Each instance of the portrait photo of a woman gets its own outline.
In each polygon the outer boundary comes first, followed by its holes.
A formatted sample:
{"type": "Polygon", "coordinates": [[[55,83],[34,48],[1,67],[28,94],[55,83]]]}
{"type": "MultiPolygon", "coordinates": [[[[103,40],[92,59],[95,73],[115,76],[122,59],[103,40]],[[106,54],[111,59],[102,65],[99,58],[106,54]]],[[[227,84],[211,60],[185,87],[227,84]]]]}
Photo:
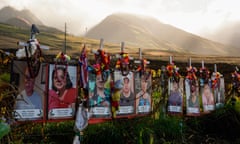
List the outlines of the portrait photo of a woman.
{"type": "Polygon", "coordinates": [[[76,67],[70,66],[68,66],[68,68],[61,66],[55,67],[54,65],[50,65],[49,85],[48,98],[48,111],[52,110],[53,109],[66,108],[70,108],[74,109],[77,95],[76,82],[76,67]]]}

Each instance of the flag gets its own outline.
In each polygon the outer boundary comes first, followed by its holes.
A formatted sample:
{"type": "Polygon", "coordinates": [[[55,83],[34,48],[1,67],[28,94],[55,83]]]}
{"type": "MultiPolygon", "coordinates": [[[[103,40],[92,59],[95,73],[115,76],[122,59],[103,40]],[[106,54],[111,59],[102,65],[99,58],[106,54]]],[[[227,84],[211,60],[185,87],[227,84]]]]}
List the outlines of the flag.
{"type": "Polygon", "coordinates": [[[86,48],[86,46],[85,43],[82,49],[81,54],[79,58],[80,70],[80,86],[83,88],[87,88],[88,80],[88,62],[86,48]]]}

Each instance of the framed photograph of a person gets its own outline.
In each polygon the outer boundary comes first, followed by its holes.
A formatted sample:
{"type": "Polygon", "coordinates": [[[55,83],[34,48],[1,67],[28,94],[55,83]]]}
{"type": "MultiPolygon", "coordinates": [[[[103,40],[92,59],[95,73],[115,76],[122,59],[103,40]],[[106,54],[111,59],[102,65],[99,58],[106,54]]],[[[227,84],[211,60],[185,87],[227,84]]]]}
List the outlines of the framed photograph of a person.
{"type": "Polygon", "coordinates": [[[215,106],[216,110],[218,108],[220,108],[224,106],[225,98],[225,88],[224,79],[221,75],[220,79],[219,77],[218,86],[215,88],[213,90],[215,101],[215,106]]]}
{"type": "Polygon", "coordinates": [[[208,113],[214,110],[215,110],[215,101],[213,92],[211,87],[211,83],[209,82],[210,83],[205,83],[201,88],[201,95],[202,99],[203,111],[204,113],[208,113]]]}
{"type": "Polygon", "coordinates": [[[171,114],[182,114],[183,112],[183,86],[184,78],[180,78],[179,81],[175,81],[170,78],[169,77],[168,83],[168,87],[169,91],[168,96],[169,94],[168,100],[168,104],[167,109],[168,107],[168,113],[171,114]]]}
{"type": "MultiPolygon", "coordinates": [[[[19,93],[17,96],[16,101],[14,108],[14,117],[19,121],[24,121],[28,120],[32,121],[37,120],[43,120],[44,118],[44,109],[45,95],[44,97],[45,84],[41,84],[41,75],[40,73],[35,77],[31,77],[30,74],[28,66],[26,61],[17,60],[13,60],[11,72],[15,74],[10,76],[12,77],[12,76],[18,75],[18,79],[19,83],[18,87],[19,93]]],[[[11,78],[11,83],[16,83],[15,80],[17,78],[11,78]]],[[[41,72],[43,69],[42,65],[39,72],[41,72]]]]}
{"type": "Polygon", "coordinates": [[[140,114],[144,114],[149,113],[153,110],[152,109],[152,76],[150,72],[142,75],[139,73],[134,73],[134,82],[135,86],[136,102],[136,113],[140,114]]]}
{"type": "Polygon", "coordinates": [[[186,110],[187,115],[193,116],[197,116],[200,115],[200,102],[199,87],[197,79],[195,83],[192,81],[186,78],[185,81],[185,88],[186,100],[186,104],[187,112],[186,110]]]}
{"type": "Polygon", "coordinates": [[[118,115],[126,115],[135,114],[135,102],[136,102],[134,90],[134,83],[133,79],[134,77],[132,72],[129,72],[128,75],[124,76],[123,76],[121,71],[114,71],[114,80],[115,82],[119,80],[123,81],[122,82],[123,87],[122,88],[120,94],[119,106],[118,115]]]}
{"type": "Polygon", "coordinates": [[[77,97],[77,66],[71,65],[61,65],[49,64],[48,88],[48,119],[63,119],[67,118],[69,119],[73,118],[75,110],[75,106],[77,97]]]}
{"type": "Polygon", "coordinates": [[[89,107],[89,112],[90,118],[110,118],[111,116],[111,103],[110,98],[111,94],[111,90],[110,86],[111,78],[110,73],[106,79],[106,81],[103,80],[102,74],[98,74],[97,76],[94,72],[89,72],[88,75],[88,83],[89,95],[88,104],[90,108],[89,107]]]}
{"type": "Polygon", "coordinates": [[[223,107],[225,102],[225,83],[223,75],[220,79],[220,88],[218,92],[216,103],[216,108],[223,107]]]}

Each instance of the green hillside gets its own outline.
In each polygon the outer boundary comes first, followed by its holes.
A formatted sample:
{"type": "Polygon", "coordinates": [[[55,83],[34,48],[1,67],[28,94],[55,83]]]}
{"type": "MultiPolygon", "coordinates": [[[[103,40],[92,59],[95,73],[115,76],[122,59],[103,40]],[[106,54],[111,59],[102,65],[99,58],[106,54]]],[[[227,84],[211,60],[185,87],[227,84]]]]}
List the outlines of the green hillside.
{"type": "MultiPolygon", "coordinates": [[[[4,24],[0,24],[0,49],[6,49],[4,50],[15,49],[15,50],[20,47],[16,45],[18,41],[23,41],[25,41],[24,42],[28,40],[30,35],[30,27],[29,29],[21,28],[4,24]]],[[[64,32],[56,31],[52,29],[44,27],[43,28],[42,26],[43,30],[39,26],[40,34],[37,35],[37,39],[39,40],[40,44],[49,46],[50,50],[45,52],[46,55],[54,55],[58,52],[62,51],[62,50],[64,46],[64,32]]],[[[86,43],[89,49],[98,49],[100,40],[89,39],[82,37],[78,37],[71,35],[67,34],[66,39],[66,46],[67,44],[66,50],[69,55],[76,55],[80,52],[82,47],[84,43],[86,43]]],[[[120,49],[120,44],[114,44],[104,43],[104,47],[107,51],[111,49],[111,52],[118,52],[120,49]]]]}
{"type": "MultiPolygon", "coordinates": [[[[157,59],[168,61],[170,55],[173,56],[175,61],[187,62],[190,56],[192,59],[192,61],[199,62],[203,61],[211,63],[218,62],[235,63],[239,63],[240,61],[238,57],[222,57],[198,55],[188,53],[168,51],[169,50],[161,50],[152,48],[144,49],[143,47],[142,51],[143,57],[148,59],[159,60],[157,59]]],[[[22,47],[17,46],[17,41],[22,41],[24,42],[28,40],[30,35],[30,29],[15,27],[17,26],[12,26],[5,24],[0,23],[0,49],[9,51],[10,50],[16,51],[17,49],[22,47]]],[[[64,44],[64,32],[62,32],[53,28],[43,27],[39,27],[40,32],[37,36],[37,38],[42,45],[46,45],[50,47],[50,50],[43,50],[44,55],[55,55],[59,52],[63,50],[64,44]]],[[[68,34],[66,38],[67,46],[66,52],[73,57],[78,58],[84,43],[87,44],[88,55],[92,57],[91,49],[99,49],[100,39],[92,39],[84,37],[79,37],[68,34]]],[[[113,54],[119,53],[120,49],[120,43],[104,43],[104,48],[108,53],[113,54]]],[[[131,57],[138,58],[139,47],[130,46],[125,44],[125,50],[131,57]]]]}

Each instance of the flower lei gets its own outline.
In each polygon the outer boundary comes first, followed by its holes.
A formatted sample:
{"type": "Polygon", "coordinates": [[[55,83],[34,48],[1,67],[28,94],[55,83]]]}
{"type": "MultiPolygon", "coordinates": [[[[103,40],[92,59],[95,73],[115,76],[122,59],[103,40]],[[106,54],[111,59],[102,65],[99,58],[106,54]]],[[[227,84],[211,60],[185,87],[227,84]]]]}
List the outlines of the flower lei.
{"type": "Polygon", "coordinates": [[[140,77],[144,77],[145,80],[149,79],[150,75],[151,77],[151,72],[148,68],[147,70],[147,64],[149,64],[149,60],[148,62],[147,59],[141,59],[141,61],[140,59],[141,63],[138,67],[136,71],[140,73],[140,77]]]}
{"type": "MultiPolygon", "coordinates": [[[[66,69],[65,67],[66,71],[65,69],[64,79],[66,79],[67,73],[68,62],[71,60],[71,57],[66,54],[62,53],[64,52],[59,52],[56,56],[55,70],[56,68],[57,70],[57,63],[59,62],[61,64],[65,64],[66,65],[66,69]]],[[[58,72],[56,71],[55,71],[56,73],[58,72]]]]}
{"type": "Polygon", "coordinates": [[[175,65],[173,64],[175,63],[170,63],[169,65],[168,63],[166,70],[167,68],[167,74],[169,78],[173,78],[174,81],[179,82],[180,76],[180,74],[178,72],[179,68],[175,65]]]}
{"type": "Polygon", "coordinates": [[[205,83],[208,83],[210,76],[210,71],[205,67],[201,67],[200,70],[200,79],[204,80],[203,81],[203,85],[205,83]]]}
{"type": "Polygon", "coordinates": [[[110,56],[104,51],[100,49],[95,54],[96,65],[95,63],[93,66],[97,75],[101,74],[103,71],[109,70],[110,58],[110,56]]]}
{"type": "Polygon", "coordinates": [[[186,78],[190,80],[197,80],[197,77],[195,73],[197,72],[197,68],[195,67],[190,66],[188,67],[187,68],[187,73],[188,71],[186,78]]]}
{"type": "Polygon", "coordinates": [[[129,57],[127,53],[121,52],[120,55],[120,57],[117,61],[115,67],[117,70],[121,70],[123,76],[125,76],[129,74],[129,57]]]}
{"type": "Polygon", "coordinates": [[[232,74],[232,79],[233,83],[232,81],[233,85],[233,89],[237,91],[238,92],[240,92],[240,75],[236,69],[232,74]]]}
{"type": "Polygon", "coordinates": [[[197,72],[197,68],[195,67],[190,66],[188,67],[187,68],[187,74],[186,79],[188,79],[191,86],[191,91],[194,91],[192,88],[193,85],[195,87],[197,83],[197,77],[195,73],[197,72]]]}
{"type": "Polygon", "coordinates": [[[218,72],[217,71],[215,77],[212,81],[212,88],[217,88],[219,85],[221,74],[218,72]]]}
{"type": "Polygon", "coordinates": [[[146,67],[148,63],[147,59],[142,59],[141,61],[141,65],[138,66],[137,71],[138,71],[141,72],[139,71],[145,72],[146,68],[146,67]]]}
{"type": "Polygon", "coordinates": [[[71,60],[71,57],[66,54],[62,53],[64,52],[59,52],[56,56],[56,60],[62,62],[67,62],[71,60]]]}
{"type": "Polygon", "coordinates": [[[128,65],[129,63],[129,57],[127,53],[122,52],[120,55],[122,55],[120,56],[122,57],[117,60],[115,68],[118,69],[122,68],[121,67],[121,63],[122,64],[128,65]]]}

